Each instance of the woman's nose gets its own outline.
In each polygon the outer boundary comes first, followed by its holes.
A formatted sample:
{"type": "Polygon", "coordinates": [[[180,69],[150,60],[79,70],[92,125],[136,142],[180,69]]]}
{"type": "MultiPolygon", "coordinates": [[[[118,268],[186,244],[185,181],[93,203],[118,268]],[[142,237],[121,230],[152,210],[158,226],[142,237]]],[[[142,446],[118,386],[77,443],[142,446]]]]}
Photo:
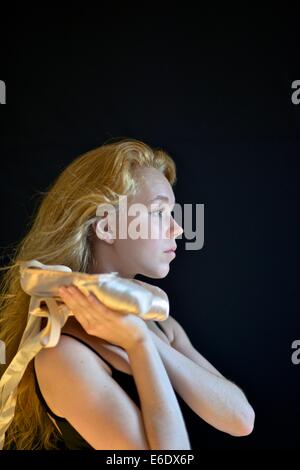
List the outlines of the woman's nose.
{"type": "Polygon", "coordinates": [[[181,235],[184,231],[182,227],[175,221],[176,226],[176,230],[174,230],[175,238],[181,235]]]}
{"type": "Polygon", "coordinates": [[[182,234],[184,230],[183,229],[177,222],[173,217],[172,220],[172,226],[170,230],[170,233],[172,233],[172,237],[170,238],[176,238],[182,234]]]}

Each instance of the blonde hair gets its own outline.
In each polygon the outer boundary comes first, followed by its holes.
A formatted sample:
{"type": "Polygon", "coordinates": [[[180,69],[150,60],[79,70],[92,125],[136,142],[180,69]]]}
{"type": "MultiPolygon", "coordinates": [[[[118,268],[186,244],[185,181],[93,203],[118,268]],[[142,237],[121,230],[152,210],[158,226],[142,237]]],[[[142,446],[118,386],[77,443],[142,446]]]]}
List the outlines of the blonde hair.
{"type": "MultiPolygon", "coordinates": [[[[16,353],[26,324],[30,297],[20,288],[19,271],[20,262],[36,258],[44,264],[61,264],[69,266],[73,271],[86,272],[92,259],[90,237],[92,224],[99,219],[95,215],[97,206],[102,203],[116,204],[120,195],[136,194],[137,186],[133,173],[136,167],[153,167],[163,173],[173,187],[176,181],[176,169],[174,161],[164,150],[152,148],[140,140],[124,138],[118,141],[105,143],[101,146],[78,156],[65,168],[44,194],[36,213],[32,217],[32,225],[25,237],[18,243],[8,265],[0,269],[7,272],[1,277],[0,288],[0,338],[6,345],[6,364],[1,366],[1,376],[16,353]]],[[[19,450],[58,449],[62,439],[59,432],[40,403],[36,393],[33,372],[33,360],[28,366],[18,388],[15,416],[7,432],[4,449],[15,449],[19,450]]]]}

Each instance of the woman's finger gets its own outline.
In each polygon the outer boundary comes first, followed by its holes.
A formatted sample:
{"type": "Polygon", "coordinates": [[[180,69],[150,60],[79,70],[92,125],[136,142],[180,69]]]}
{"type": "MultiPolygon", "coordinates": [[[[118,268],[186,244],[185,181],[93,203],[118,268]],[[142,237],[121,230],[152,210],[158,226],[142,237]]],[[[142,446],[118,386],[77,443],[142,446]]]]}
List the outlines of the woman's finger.
{"type": "Polygon", "coordinates": [[[78,304],[83,307],[87,307],[87,303],[86,296],[82,294],[78,288],[74,286],[69,286],[67,289],[68,294],[68,298],[70,301],[70,302],[78,305],[78,304]]]}
{"type": "Polygon", "coordinates": [[[73,294],[65,288],[59,289],[62,299],[78,321],[84,329],[84,330],[88,332],[90,330],[92,323],[90,314],[87,307],[83,307],[79,304],[78,299],[76,299],[74,294],[73,294]]]}
{"type": "Polygon", "coordinates": [[[64,287],[59,289],[59,293],[60,293],[62,299],[68,307],[69,308],[76,314],[86,318],[89,316],[88,311],[88,307],[87,309],[88,302],[84,303],[84,301],[77,293],[73,293],[69,286],[67,289],[66,287],[64,287]]]}

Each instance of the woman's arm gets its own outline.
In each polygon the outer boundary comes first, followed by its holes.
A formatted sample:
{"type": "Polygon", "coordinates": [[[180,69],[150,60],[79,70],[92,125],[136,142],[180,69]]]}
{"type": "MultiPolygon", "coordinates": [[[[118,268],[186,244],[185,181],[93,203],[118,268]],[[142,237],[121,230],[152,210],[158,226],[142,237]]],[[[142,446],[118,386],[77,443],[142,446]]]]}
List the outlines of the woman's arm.
{"type": "MultiPolygon", "coordinates": [[[[47,394],[46,398],[49,404],[61,416],[65,417],[83,437],[96,449],[191,449],[184,421],[173,389],[160,357],[145,325],[143,320],[133,315],[122,315],[107,308],[97,301],[87,298],[76,289],[72,289],[73,294],[64,294],[64,300],[88,334],[97,336],[122,347],[128,354],[141,403],[142,412],[110,375],[103,363],[93,352],[72,338],[66,336],[60,340],[56,347],[42,350],[39,354],[39,359],[36,364],[39,369],[39,378],[44,384],[47,394]]],[[[40,385],[43,394],[43,383],[40,385]]]]}
{"type": "Polygon", "coordinates": [[[127,350],[127,352],[140,399],[143,419],[148,441],[150,445],[150,449],[191,449],[189,440],[183,417],[175,394],[162,361],[153,341],[150,338],[145,341],[136,343],[133,347],[127,350]]]}
{"type": "Polygon", "coordinates": [[[255,415],[253,409],[247,400],[242,390],[233,383],[224,377],[206,360],[192,346],[188,340],[187,335],[181,336],[181,340],[177,340],[177,347],[180,351],[167,344],[158,337],[152,332],[150,332],[151,336],[160,355],[169,377],[173,386],[176,391],[197,415],[216,428],[234,436],[244,436],[250,434],[253,430],[255,415]]]}

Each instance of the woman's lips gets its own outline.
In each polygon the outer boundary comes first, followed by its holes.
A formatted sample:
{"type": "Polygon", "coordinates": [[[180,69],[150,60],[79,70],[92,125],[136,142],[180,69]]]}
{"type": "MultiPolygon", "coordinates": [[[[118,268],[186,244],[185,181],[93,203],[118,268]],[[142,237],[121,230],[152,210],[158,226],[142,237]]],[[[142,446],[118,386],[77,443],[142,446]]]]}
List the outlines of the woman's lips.
{"type": "Polygon", "coordinates": [[[176,251],[177,247],[174,247],[170,249],[165,251],[165,253],[174,252],[176,251]]]}
{"type": "Polygon", "coordinates": [[[165,252],[164,253],[172,256],[172,254],[175,258],[176,254],[174,250],[170,250],[165,252]]]}

